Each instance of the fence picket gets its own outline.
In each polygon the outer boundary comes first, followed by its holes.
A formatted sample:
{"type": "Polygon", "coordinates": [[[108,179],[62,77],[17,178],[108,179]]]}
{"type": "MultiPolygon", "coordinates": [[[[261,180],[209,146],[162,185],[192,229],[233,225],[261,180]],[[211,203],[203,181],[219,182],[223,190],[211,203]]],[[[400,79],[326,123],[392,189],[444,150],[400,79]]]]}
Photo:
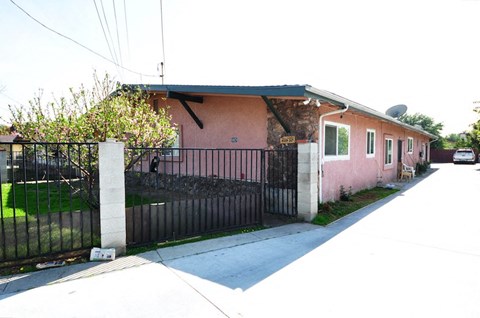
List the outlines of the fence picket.
{"type": "MultiPolygon", "coordinates": [[[[296,217],[297,211],[297,149],[264,150],[260,149],[143,148],[126,148],[126,158],[133,161],[125,173],[127,205],[125,209],[127,230],[127,245],[132,246],[165,241],[255,226],[263,224],[264,213],[278,214],[296,217]]],[[[98,160],[98,145],[91,143],[25,143],[4,145],[9,155],[0,177],[0,199],[3,204],[0,208],[0,261],[12,261],[88,249],[100,243],[100,212],[98,208],[98,181],[96,177],[98,160]],[[14,152],[14,145],[20,145],[21,152],[14,152]]]]}
{"type": "Polygon", "coordinates": [[[38,257],[53,256],[59,253],[67,253],[92,248],[99,239],[99,211],[94,211],[88,200],[96,190],[88,187],[96,187],[92,167],[97,164],[95,157],[97,144],[81,143],[45,143],[22,142],[1,144],[8,155],[5,165],[0,165],[0,179],[1,183],[0,198],[2,205],[0,211],[0,240],[0,262],[6,262],[32,259],[38,257]],[[85,219],[89,219],[90,227],[84,223],[85,219]],[[92,172],[89,176],[81,170],[92,172]],[[94,178],[87,182],[86,178],[94,178]],[[89,236],[89,240],[84,239],[89,236]]]}
{"type": "Polygon", "coordinates": [[[167,148],[126,148],[127,158],[138,163],[126,171],[126,194],[141,196],[127,208],[127,245],[133,246],[178,239],[216,232],[248,227],[263,224],[263,212],[296,216],[296,149],[282,150],[242,149],[167,148]],[[151,157],[157,157],[159,161],[158,168],[154,171],[143,168],[151,163],[151,157]],[[137,212],[154,201],[158,208],[149,209],[149,216],[137,212]],[[151,237],[145,237],[144,232],[157,234],[151,237]],[[135,226],[136,220],[141,220],[142,227],[135,226]],[[134,158],[140,152],[144,158],[134,158]]]}

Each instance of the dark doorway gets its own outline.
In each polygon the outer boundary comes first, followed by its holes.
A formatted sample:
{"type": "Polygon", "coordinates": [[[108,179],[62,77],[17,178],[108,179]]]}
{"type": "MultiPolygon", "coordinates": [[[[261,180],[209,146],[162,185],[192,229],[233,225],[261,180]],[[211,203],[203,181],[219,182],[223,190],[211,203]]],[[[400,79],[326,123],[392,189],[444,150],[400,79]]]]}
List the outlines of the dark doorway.
{"type": "Polygon", "coordinates": [[[403,148],[403,142],[402,140],[398,140],[397,153],[397,162],[400,163],[402,162],[403,148]]]}

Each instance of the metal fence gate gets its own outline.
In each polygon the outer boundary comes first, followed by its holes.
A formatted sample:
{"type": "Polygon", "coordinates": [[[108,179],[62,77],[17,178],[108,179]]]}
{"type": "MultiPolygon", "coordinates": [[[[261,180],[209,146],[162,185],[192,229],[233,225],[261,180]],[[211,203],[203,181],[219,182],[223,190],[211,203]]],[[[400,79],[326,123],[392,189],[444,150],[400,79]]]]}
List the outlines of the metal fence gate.
{"type": "Polygon", "coordinates": [[[160,242],[239,228],[243,228],[262,224],[264,212],[296,216],[297,212],[297,150],[225,149],[164,148],[128,148],[126,152],[127,163],[126,176],[126,202],[127,244],[131,246],[155,242],[160,242]]]}
{"type": "Polygon", "coordinates": [[[266,178],[263,189],[265,194],[264,196],[265,212],[267,213],[285,215],[294,217],[297,216],[297,180],[298,158],[296,149],[281,149],[279,150],[265,150],[265,162],[266,178]]]}
{"type": "Polygon", "coordinates": [[[0,261],[4,262],[57,254],[90,248],[99,243],[99,215],[97,207],[98,201],[98,182],[96,176],[96,167],[98,155],[97,144],[61,143],[3,143],[0,152],[0,261]]]}

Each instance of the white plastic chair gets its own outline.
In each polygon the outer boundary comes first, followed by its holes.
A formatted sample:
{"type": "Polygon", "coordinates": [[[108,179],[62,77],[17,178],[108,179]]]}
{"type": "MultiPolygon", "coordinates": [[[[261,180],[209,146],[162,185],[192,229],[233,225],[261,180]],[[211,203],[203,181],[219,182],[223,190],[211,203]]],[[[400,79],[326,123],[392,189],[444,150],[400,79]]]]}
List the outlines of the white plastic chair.
{"type": "Polygon", "coordinates": [[[415,177],[415,169],[411,166],[409,166],[404,163],[402,163],[402,169],[400,179],[402,179],[406,178],[411,179],[415,177]]]}

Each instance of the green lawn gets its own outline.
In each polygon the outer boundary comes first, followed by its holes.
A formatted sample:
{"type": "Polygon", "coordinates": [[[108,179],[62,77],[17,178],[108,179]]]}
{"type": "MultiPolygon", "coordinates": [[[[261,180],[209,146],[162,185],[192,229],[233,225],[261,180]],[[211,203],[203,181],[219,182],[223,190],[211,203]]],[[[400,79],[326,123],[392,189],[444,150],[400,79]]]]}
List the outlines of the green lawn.
{"type": "Polygon", "coordinates": [[[87,208],[87,206],[77,193],[71,193],[70,187],[65,183],[44,182],[36,184],[32,183],[2,184],[2,199],[3,217],[13,217],[15,211],[15,216],[24,216],[27,210],[29,215],[44,214],[50,212],[58,212],[79,210],[83,208],[87,208]]]}
{"type": "Polygon", "coordinates": [[[314,224],[321,225],[326,225],[340,218],[366,206],[374,202],[384,198],[400,190],[397,189],[392,189],[377,187],[376,188],[360,191],[350,196],[348,201],[343,201],[327,202],[319,205],[319,209],[318,214],[313,221],[314,224]]]}
{"type": "MultiPolygon", "coordinates": [[[[14,216],[14,210],[17,217],[25,216],[26,212],[30,215],[34,216],[38,214],[45,214],[51,212],[63,212],[83,210],[90,210],[87,204],[82,198],[79,191],[72,190],[65,182],[56,183],[52,181],[50,182],[32,183],[2,184],[1,188],[2,192],[2,210],[4,218],[10,218],[14,216]]],[[[140,195],[128,194],[126,197],[126,205],[131,206],[135,204],[152,202],[149,199],[140,197],[140,195]]]]}

